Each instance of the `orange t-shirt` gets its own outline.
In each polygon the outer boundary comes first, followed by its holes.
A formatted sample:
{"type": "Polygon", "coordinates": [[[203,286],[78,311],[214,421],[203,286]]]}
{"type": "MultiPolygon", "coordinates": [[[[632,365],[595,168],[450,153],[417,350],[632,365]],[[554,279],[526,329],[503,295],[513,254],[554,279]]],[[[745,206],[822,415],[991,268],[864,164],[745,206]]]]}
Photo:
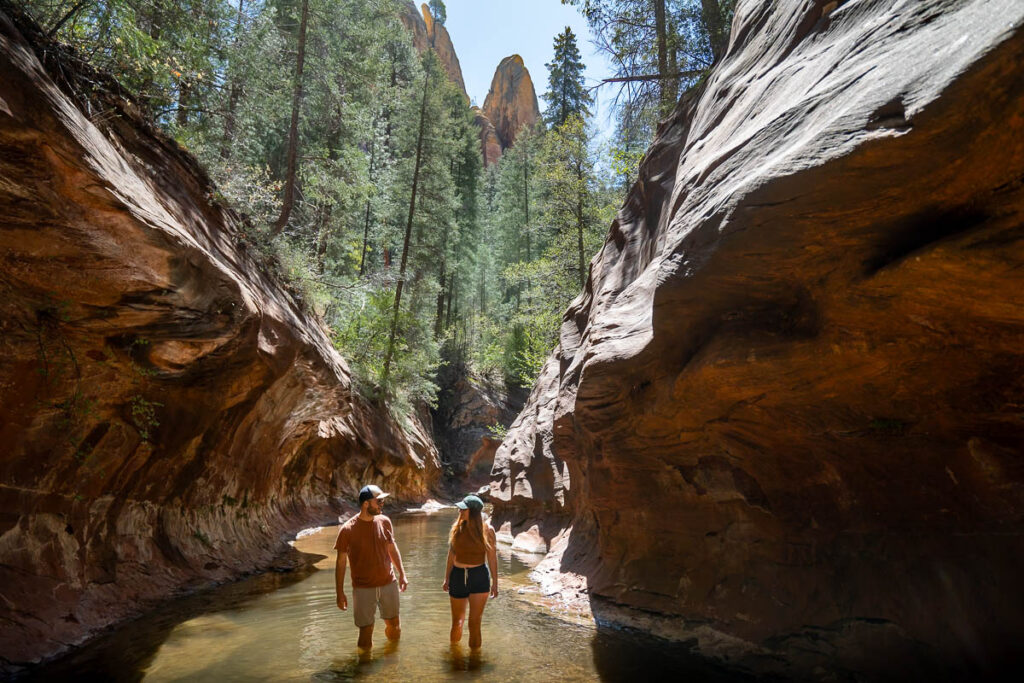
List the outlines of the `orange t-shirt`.
{"type": "Polygon", "coordinates": [[[385,586],[395,580],[390,557],[387,552],[388,545],[394,542],[393,526],[389,518],[383,515],[377,515],[372,522],[361,521],[357,515],[342,524],[334,548],[348,554],[348,563],[351,570],[353,588],[369,588],[385,586]]]}

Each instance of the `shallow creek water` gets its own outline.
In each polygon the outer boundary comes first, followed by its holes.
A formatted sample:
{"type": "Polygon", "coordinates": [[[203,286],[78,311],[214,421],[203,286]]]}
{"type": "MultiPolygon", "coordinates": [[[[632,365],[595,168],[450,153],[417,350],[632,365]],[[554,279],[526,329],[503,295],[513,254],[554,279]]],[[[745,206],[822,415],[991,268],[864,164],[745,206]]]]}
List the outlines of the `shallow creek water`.
{"type": "Polygon", "coordinates": [[[97,678],[115,681],[325,681],[357,679],[372,681],[431,681],[474,679],[512,681],[564,680],[656,680],[687,678],[704,681],[745,680],[744,676],[724,671],[654,639],[601,629],[552,616],[550,611],[525,599],[530,567],[540,558],[512,553],[506,546],[499,548],[500,595],[489,602],[483,617],[483,648],[476,654],[467,650],[468,628],[461,649],[449,646],[450,609],[447,595],[441,591],[446,555],[446,535],[455,511],[444,511],[430,515],[410,515],[394,518],[395,533],[411,585],[401,598],[402,636],[399,644],[387,643],[379,617],[372,653],[360,656],[355,647],[357,632],[350,612],[338,611],[335,600],[333,545],[338,528],[327,527],[301,537],[294,543],[299,550],[329,556],[309,571],[283,574],[268,573],[181,599],[123,627],[63,660],[34,671],[31,678],[42,680],[97,678]]]}

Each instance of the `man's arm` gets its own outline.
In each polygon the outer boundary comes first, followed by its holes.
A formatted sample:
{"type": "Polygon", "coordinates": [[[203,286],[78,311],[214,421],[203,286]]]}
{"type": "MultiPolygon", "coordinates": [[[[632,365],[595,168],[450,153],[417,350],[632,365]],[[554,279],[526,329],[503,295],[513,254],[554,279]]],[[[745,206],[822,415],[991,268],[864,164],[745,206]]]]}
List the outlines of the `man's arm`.
{"type": "Polygon", "coordinates": [[[398,579],[400,591],[405,591],[408,585],[400,553],[396,544],[393,541],[388,544],[387,549],[388,554],[393,564],[398,571],[398,579]]]}
{"type": "Polygon", "coordinates": [[[344,580],[347,568],[347,553],[338,550],[335,576],[336,582],[337,607],[342,610],[347,610],[347,598],[344,592],[344,580]]]}

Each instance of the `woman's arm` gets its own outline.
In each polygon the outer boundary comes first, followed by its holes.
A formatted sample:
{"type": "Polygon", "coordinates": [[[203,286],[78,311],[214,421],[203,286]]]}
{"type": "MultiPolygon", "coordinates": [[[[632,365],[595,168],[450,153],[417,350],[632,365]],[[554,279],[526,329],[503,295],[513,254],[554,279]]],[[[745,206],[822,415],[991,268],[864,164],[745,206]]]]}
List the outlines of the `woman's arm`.
{"type": "Polygon", "coordinates": [[[490,567],[491,583],[490,598],[496,598],[498,594],[498,568],[496,548],[496,535],[494,529],[488,524],[486,528],[490,543],[490,548],[488,552],[488,563],[490,567]]]}
{"type": "Polygon", "coordinates": [[[447,557],[446,568],[442,588],[446,593],[449,588],[449,579],[454,563],[454,555],[452,550],[449,546],[447,557]]]}

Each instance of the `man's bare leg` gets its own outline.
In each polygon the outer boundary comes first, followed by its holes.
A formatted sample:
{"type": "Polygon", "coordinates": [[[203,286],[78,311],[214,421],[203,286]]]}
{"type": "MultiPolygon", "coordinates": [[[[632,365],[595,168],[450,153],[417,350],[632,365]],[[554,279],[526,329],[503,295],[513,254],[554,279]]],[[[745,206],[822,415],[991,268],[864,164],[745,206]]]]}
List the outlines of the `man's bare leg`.
{"type": "Polygon", "coordinates": [[[359,628],[359,636],[357,645],[360,649],[367,650],[372,649],[372,636],[374,628],[374,624],[359,628]]]}
{"type": "Polygon", "coordinates": [[[386,625],[385,632],[386,637],[388,640],[395,641],[399,640],[401,633],[400,617],[396,617],[392,619],[384,619],[386,625]]]}

